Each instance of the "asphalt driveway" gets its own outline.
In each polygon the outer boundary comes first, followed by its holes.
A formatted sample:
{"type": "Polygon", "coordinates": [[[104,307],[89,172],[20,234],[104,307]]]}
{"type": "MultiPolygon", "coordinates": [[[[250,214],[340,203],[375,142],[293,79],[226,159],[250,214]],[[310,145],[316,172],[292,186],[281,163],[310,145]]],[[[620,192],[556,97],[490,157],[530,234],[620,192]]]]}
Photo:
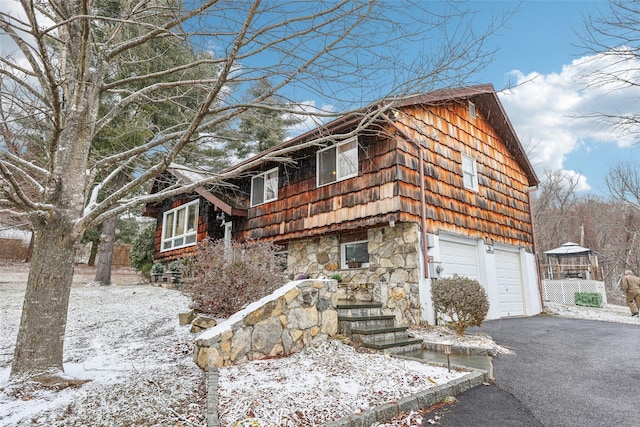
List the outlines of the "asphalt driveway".
{"type": "Polygon", "coordinates": [[[495,385],[477,387],[457,396],[458,402],[447,408],[438,424],[444,426],[538,426],[623,427],[640,425],[640,326],[591,320],[581,320],[550,316],[487,321],[481,328],[471,328],[470,333],[484,332],[491,336],[497,344],[510,348],[516,355],[501,355],[494,360],[495,385]]]}

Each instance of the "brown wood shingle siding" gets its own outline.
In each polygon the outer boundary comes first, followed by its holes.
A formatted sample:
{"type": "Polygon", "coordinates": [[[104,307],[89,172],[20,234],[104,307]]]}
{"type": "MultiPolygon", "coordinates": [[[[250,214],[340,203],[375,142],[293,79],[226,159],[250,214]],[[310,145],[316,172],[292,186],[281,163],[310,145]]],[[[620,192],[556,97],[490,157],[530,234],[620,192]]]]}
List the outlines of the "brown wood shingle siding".
{"type": "MultiPolygon", "coordinates": [[[[424,152],[425,194],[427,209],[427,232],[434,233],[445,231],[480,238],[489,237],[501,243],[531,247],[532,239],[527,190],[528,186],[526,175],[513,156],[479,112],[476,119],[469,118],[467,102],[434,106],[427,110],[419,106],[406,108],[407,116],[414,117],[399,124],[402,133],[415,141],[424,141],[424,152]],[[476,160],[478,179],[478,192],[464,188],[462,170],[462,152],[476,160]],[[451,132],[450,123],[455,130],[451,132]]],[[[398,148],[400,155],[398,179],[404,220],[420,222],[420,179],[418,169],[419,150],[415,142],[405,141],[398,135],[398,148]]]]}
{"type": "Polygon", "coordinates": [[[280,167],[278,200],[251,208],[247,220],[240,223],[238,229],[243,230],[234,236],[241,239],[275,238],[278,242],[345,230],[356,230],[398,218],[399,206],[396,201],[397,189],[394,183],[397,172],[397,154],[394,149],[393,142],[387,138],[377,139],[368,137],[359,139],[359,176],[320,187],[316,187],[316,160],[315,151],[308,151],[299,161],[295,173],[289,173],[290,166],[280,167]]]}
{"type": "MultiPolygon", "coordinates": [[[[496,242],[527,247],[532,246],[532,232],[529,213],[527,174],[479,110],[475,119],[469,116],[467,100],[460,102],[443,103],[433,106],[404,106],[397,123],[400,133],[359,138],[359,173],[357,177],[316,188],[316,150],[310,149],[298,154],[298,166],[280,166],[278,200],[251,208],[246,220],[240,220],[234,237],[284,241],[328,233],[356,230],[394,220],[420,223],[421,205],[418,140],[424,144],[424,176],[427,233],[444,231],[480,238],[490,237],[496,242]],[[478,173],[478,192],[464,188],[462,169],[462,153],[475,159],[478,173]]],[[[244,190],[250,192],[245,181],[244,190]]]]}

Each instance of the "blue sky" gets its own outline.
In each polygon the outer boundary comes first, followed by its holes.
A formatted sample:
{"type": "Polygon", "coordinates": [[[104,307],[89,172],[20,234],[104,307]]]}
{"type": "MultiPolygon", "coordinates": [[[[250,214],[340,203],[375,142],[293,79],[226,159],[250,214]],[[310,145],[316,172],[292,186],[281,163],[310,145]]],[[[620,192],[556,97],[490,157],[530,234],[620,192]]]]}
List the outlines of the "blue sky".
{"type": "MultiPolygon", "coordinates": [[[[492,83],[497,90],[504,88],[507,82],[516,83],[528,82],[499,96],[524,146],[530,145],[530,158],[539,176],[543,177],[545,170],[563,170],[567,175],[579,178],[579,189],[603,196],[608,195],[604,179],[610,167],[622,160],[640,161],[640,153],[628,136],[620,135],[612,128],[604,128],[592,120],[576,119],[583,112],[594,111],[606,104],[620,110],[627,108],[637,111],[640,104],[637,97],[594,90],[585,90],[577,77],[584,66],[582,59],[585,51],[575,46],[579,41],[576,32],[581,31],[585,14],[608,10],[608,3],[604,1],[537,1],[530,0],[522,3],[508,23],[493,39],[499,48],[493,63],[479,74],[478,81],[492,83]]],[[[472,3],[487,16],[513,6],[515,2],[499,1],[476,1],[472,3]]]]}
{"type": "MultiPolygon", "coordinates": [[[[515,10],[507,25],[490,38],[489,45],[498,49],[491,64],[471,77],[470,83],[492,83],[497,90],[507,113],[539,176],[543,178],[546,171],[562,171],[568,176],[579,180],[578,189],[604,196],[608,195],[604,179],[610,167],[623,160],[640,161],[640,148],[634,148],[634,139],[615,130],[604,127],[595,121],[576,118],[587,112],[600,111],[606,106],[611,110],[637,112],[640,106],[640,90],[610,91],[607,87],[586,89],[579,78],[590,65],[585,60],[585,52],[575,45],[580,41],[576,33],[582,30],[585,15],[608,10],[608,1],[558,1],[544,0],[506,1],[473,0],[461,6],[478,10],[474,22],[480,28],[505,11],[515,10]]],[[[400,42],[402,57],[416,55],[411,60],[419,61],[431,54],[430,49],[439,49],[430,41],[418,41],[412,44],[404,38],[400,42]]],[[[292,98],[309,104],[310,108],[328,108],[325,100],[299,93],[292,98]]],[[[356,90],[372,92],[380,88],[371,82],[358,80],[356,90]]],[[[18,1],[0,0],[0,10],[20,10],[18,1]]],[[[438,0],[416,0],[425,9],[435,9],[444,4],[438,0]]],[[[409,16],[413,12],[397,0],[383,0],[392,3],[409,16]]],[[[349,59],[345,56],[345,61],[339,64],[348,66],[349,59]]],[[[386,69],[381,65],[378,71],[386,69]]]]}
{"type": "MultiPolygon", "coordinates": [[[[608,1],[558,1],[544,0],[504,1],[472,0],[466,3],[459,3],[460,8],[474,10],[473,27],[481,33],[497,16],[513,12],[507,23],[491,36],[487,48],[497,50],[493,59],[488,66],[468,78],[468,84],[491,83],[496,89],[508,115],[539,177],[543,180],[546,172],[560,172],[578,183],[576,189],[581,192],[588,192],[604,197],[608,196],[605,179],[610,167],[623,160],[640,160],[640,148],[634,148],[634,138],[593,119],[584,119],[586,113],[609,111],[639,111],[640,90],[611,91],[609,87],[592,87],[587,89],[582,76],[592,68],[612,65],[581,47],[579,34],[584,33],[585,17],[610,10],[608,1]]],[[[418,39],[401,43],[403,59],[409,60],[428,57],[434,48],[442,50],[437,39],[418,39]]],[[[418,17],[422,9],[450,12],[451,5],[437,0],[417,0],[419,5],[413,12],[418,17]]],[[[322,100],[317,92],[308,103],[313,106],[331,110],[331,100],[322,100]]],[[[382,0],[398,6],[400,0],[382,0]]],[[[369,89],[377,89],[376,85],[371,83],[369,89]]],[[[449,29],[454,29],[457,24],[453,22],[449,29]]],[[[337,105],[334,111],[341,111],[337,105]]],[[[410,16],[412,11],[405,9],[410,16]]]]}

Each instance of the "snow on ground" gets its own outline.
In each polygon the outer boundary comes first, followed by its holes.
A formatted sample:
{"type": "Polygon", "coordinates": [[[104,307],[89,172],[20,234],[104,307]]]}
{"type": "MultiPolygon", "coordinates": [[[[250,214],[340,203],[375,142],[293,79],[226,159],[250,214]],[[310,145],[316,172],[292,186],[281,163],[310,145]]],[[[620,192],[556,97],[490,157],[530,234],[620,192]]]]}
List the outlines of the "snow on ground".
{"type": "MultiPolygon", "coordinates": [[[[194,338],[187,327],[179,327],[177,314],[188,309],[189,300],[178,291],[138,283],[139,278],[122,283],[107,287],[87,287],[79,280],[72,289],[65,349],[65,371],[74,377],[92,380],[83,385],[58,391],[46,390],[33,386],[17,389],[8,383],[9,369],[19,321],[26,276],[15,277],[0,272],[0,424],[4,426],[206,426],[206,401],[205,374],[192,362],[192,343],[194,338]]],[[[311,426],[379,405],[450,380],[463,374],[443,368],[387,356],[360,352],[338,340],[331,340],[292,356],[253,362],[219,370],[219,413],[223,427],[244,421],[241,425],[249,425],[250,420],[257,420],[259,426],[311,426]]],[[[483,334],[470,334],[460,338],[442,328],[425,327],[411,331],[416,335],[433,342],[448,341],[458,345],[492,348],[502,353],[508,351],[483,334]]],[[[624,306],[592,309],[552,305],[548,311],[568,316],[640,323],[624,306]]],[[[419,414],[407,414],[405,420],[392,425],[420,425],[406,422],[408,418],[421,419],[419,414]]],[[[83,283],[89,283],[93,277],[88,274],[83,283]]]]}
{"type": "Polygon", "coordinates": [[[640,319],[637,317],[632,317],[630,309],[626,306],[621,306],[606,304],[603,308],[591,307],[586,307],[571,305],[565,305],[557,303],[545,302],[545,309],[546,313],[551,314],[558,315],[571,318],[613,322],[621,323],[636,324],[640,325],[640,319]]]}

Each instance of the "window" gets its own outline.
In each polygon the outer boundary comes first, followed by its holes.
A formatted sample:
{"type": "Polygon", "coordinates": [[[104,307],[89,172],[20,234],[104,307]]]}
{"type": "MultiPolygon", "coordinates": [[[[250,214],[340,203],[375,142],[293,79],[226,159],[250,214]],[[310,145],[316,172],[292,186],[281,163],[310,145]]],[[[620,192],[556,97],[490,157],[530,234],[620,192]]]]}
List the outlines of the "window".
{"type": "Polygon", "coordinates": [[[344,142],[317,152],[317,185],[322,186],[334,182],[357,176],[358,172],[358,146],[356,138],[352,138],[344,142]]]}
{"type": "Polygon", "coordinates": [[[254,206],[271,201],[276,200],[278,195],[278,169],[276,168],[260,174],[252,178],[251,193],[251,206],[254,206]]]}
{"type": "Polygon", "coordinates": [[[462,153],[462,161],[463,177],[464,187],[471,190],[478,191],[478,181],[476,164],[476,160],[462,153]]]}
{"type": "Polygon", "coordinates": [[[164,213],[163,219],[162,242],[161,250],[164,251],[187,246],[196,245],[199,203],[197,199],[194,201],[164,213]]]}
{"type": "Polygon", "coordinates": [[[344,269],[349,268],[368,267],[369,265],[368,241],[364,240],[365,241],[357,241],[341,243],[340,253],[341,255],[341,268],[344,269]]]}
{"type": "Polygon", "coordinates": [[[468,103],[470,116],[475,119],[477,117],[476,114],[476,108],[474,103],[470,101],[468,103]]]}

